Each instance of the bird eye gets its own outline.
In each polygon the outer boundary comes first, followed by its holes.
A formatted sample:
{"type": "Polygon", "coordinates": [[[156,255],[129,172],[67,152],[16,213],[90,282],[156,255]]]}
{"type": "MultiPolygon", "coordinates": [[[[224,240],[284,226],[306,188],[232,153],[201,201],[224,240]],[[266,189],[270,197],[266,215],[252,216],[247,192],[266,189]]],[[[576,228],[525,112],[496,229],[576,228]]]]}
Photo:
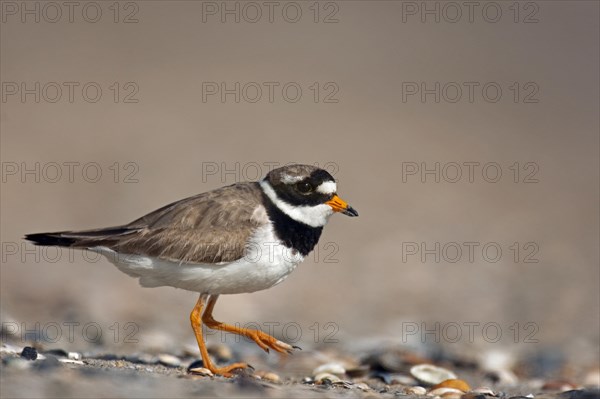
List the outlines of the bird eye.
{"type": "Polygon", "coordinates": [[[307,182],[300,182],[296,184],[296,187],[299,192],[305,194],[309,193],[314,190],[311,184],[307,182]]]}

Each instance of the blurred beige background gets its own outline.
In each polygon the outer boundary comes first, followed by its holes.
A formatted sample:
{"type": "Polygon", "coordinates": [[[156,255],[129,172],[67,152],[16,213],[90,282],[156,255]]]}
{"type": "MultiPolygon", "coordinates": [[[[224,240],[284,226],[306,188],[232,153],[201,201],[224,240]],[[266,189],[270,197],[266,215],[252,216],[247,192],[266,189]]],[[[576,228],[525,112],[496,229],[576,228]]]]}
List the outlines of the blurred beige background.
{"type": "MultiPolygon", "coordinates": [[[[271,163],[302,162],[328,166],[339,180],[340,195],[361,212],[358,219],[335,216],[325,230],[317,255],[306,260],[287,281],[272,289],[252,294],[222,297],[215,315],[228,322],[295,322],[301,325],[303,346],[315,345],[313,323],[319,323],[321,345],[329,321],[339,328],[334,337],[342,344],[377,338],[415,344],[414,337],[402,333],[407,326],[458,323],[467,335],[466,323],[498,323],[503,337],[495,344],[477,326],[473,341],[464,335],[455,344],[442,336],[439,342],[452,350],[473,351],[506,348],[520,352],[555,347],[586,362],[597,358],[599,334],[599,105],[598,3],[534,1],[535,8],[508,9],[512,2],[494,2],[503,12],[497,23],[488,22],[478,7],[469,23],[466,8],[460,20],[441,1],[427,4],[440,10],[440,23],[427,13],[422,23],[420,3],[354,1],[316,4],[312,2],[277,3],[271,24],[264,5],[262,18],[252,24],[255,10],[242,3],[145,1],[119,4],[118,15],[103,2],[98,23],[87,22],[78,7],[69,23],[67,12],[54,24],[55,11],[38,2],[40,23],[27,13],[22,23],[22,3],[3,2],[1,33],[1,154],[3,165],[1,201],[2,224],[1,307],[3,320],[27,323],[98,322],[108,338],[112,323],[136,322],[141,342],[163,335],[167,343],[193,342],[188,316],[197,295],[172,288],[144,289],[105,260],[89,262],[78,252],[51,262],[38,250],[39,260],[22,246],[21,236],[33,232],[99,227],[125,223],[172,201],[250,177],[267,172],[271,163]],[[454,252],[440,253],[441,259],[406,254],[413,242],[433,249],[437,244],[478,242],[472,263],[465,252],[453,264],[454,252]],[[462,164],[463,177],[457,182],[435,181],[431,175],[403,175],[403,166],[462,164]],[[478,166],[470,183],[464,162],[498,163],[503,177],[496,183],[486,182],[478,166]],[[240,101],[203,92],[215,82],[233,88],[240,81],[240,101]],[[425,82],[430,89],[440,81],[440,101],[405,92],[425,82]],[[485,259],[480,250],[485,243],[496,243],[504,252],[497,263],[485,259]],[[303,90],[298,102],[286,101],[280,89],[289,82],[303,90]],[[485,101],[481,88],[489,82],[503,90],[498,102],[485,101]],[[23,81],[31,90],[40,81],[39,102],[31,94],[20,97],[23,81]],[[94,167],[83,176],[82,165],[99,164],[103,176],[94,183],[94,167]],[[227,13],[221,23],[221,7],[239,8],[240,23],[227,13]],[[293,24],[281,16],[285,6],[290,20],[298,7],[303,15],[293,24]],[[528,322],[535,323],[534,344],[525,340],[528,322]],[[263,88],[263,97],[253,104],[256,85],[242,86],[253,81],[263,88]],[[52,184],[54,162],[62,166],[62,177],[52,184]],[[465,82],[476,82],[473,101],[469,101],[465,82]],[[20,173],[39,162],[39,177],[20,173]],[[452,103],[456,84],[464,89],[462,99],[452,103]],[[525,256],[535,249],[538,263],[524,263],[525,256]],[[272,103],[264,82],[276,82],[272,103]],[[88,101],[99,85],[103,95],[96,103],[88,101]],[[66,162],[78,162],[70,183],[66,162]],[[75,82],[72,103],[65,82],[75,82]],[[56,84],[62,87],[62,98],[54,103],[56,84]],[[537,183],[522,182],[532,170],[537,183]],[[92,81],[91,88],[85,100],[82,87],[92,81]],[[334,91],[335,103],[325,102],[325,96],[334,91]],[[521,171],[513,182],[515,161],[521,171]],[[128,173],[139,182],[125,183],[128,173]]],[[[81,350],[89,345],[77,334],[73,343],[63,339],[54,346],[81,350]]],[[[118,341],[120,352],[134,352],[140,347],[118,341]]],[[[94,9],[87,9],[86,19],[94,19],[94,9]]],[[[455,176],[449,165],[445,176],[455,176]]]]}

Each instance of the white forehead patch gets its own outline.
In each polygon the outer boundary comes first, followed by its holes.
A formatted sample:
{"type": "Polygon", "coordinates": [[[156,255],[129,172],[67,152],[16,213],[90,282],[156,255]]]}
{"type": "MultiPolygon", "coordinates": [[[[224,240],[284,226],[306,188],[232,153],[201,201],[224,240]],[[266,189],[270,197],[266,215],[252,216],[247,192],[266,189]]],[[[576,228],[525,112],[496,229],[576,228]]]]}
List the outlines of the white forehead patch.
{"type": "Polygon", "coordinates": [[[316,188],[316,191],[320,193],[330,195],[328,194],[333,194],[337,192],[337,185],[335,182],[331,181],[327,181],[322,183],[316,188]]]}
{"type": "Polygon", "coordinates": [[[300,176],[292,176],[285,174],[281,177],[282,182],[289,185],[292,184],[294,184],[304,179],[304,177],[300,176]]]}

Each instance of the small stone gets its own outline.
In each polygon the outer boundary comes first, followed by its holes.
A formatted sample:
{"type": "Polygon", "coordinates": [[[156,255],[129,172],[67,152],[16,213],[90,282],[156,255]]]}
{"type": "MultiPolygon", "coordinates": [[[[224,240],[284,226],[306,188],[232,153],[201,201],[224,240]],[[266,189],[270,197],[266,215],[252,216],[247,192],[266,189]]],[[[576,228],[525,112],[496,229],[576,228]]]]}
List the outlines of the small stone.
{"type": "Polygon", "coordinates": [[[371,390],[371,389],[367,384],[363,382],[359,382],[359,383],[354,384],[355,387],[365,392],[371,390]]]}
{"type": "Polygon", "coordinates": [[[281,381],[280,376],[272,372],[260,371],[258,371],[254,373],[255,376],[260,378],[262,380],[274,383],[280,383],[281,381]]]}
{"type": "Polygon", "coordinates": [[[17,354],[19,354],[22,350],[18,347],[5,343],[3,343],[0,347],[0,353],[17,354]]]}
{"type": "Polygon", "coordinates": [[[600,387],[600,370],[592,370],[586,374],[583,380],[583,385],[589,387],[596,387],[594,388],[600,387]]]}
{"type": "Polygon", "coordinates": [[[68,355],[68,354],[65,350],[61,349],[52,349],[44,352],[44,354],[49,355],[51,355],[57,357],[67,357],[68,355]]]}
{"type": "Polygon", "coordinates": [[[202,359],[197,359],[188,365],[187,371],[190,372],[191,369],[196,368],[203,368],[204,366],[202,359]]]}
{"type": "Polygon", "coordinates": [[[159,361],[157,357],[147,353],[140,353],[142,354],[138,354],[128,355],[123,359],[132,363],[141,364],[155,364],[159,361]]]}
{"type": "Polygon", "coordinates": [[[428,394],[430,396],[442,396],[448,394],[457,394],[461,396],[465,393],[464,392],[460,390],[455,388],[445,387],[439,387],[441,388],[436,388],[431,390],[428,394]]]}
{"type": "Polygon", "coordinates": [[[158,357],[158,362],[163,365],[165,366],[172,367],[179,367],[181,364],[181,360],[175,356],[168,354],[159,354],[158,357]]]}
{"type": "Polygon", "coordinates": [[[62,363],[69,364],[84,365],[84,362],[79,360],[75,360],[66,358],[61,358],[57,360],[62,363]]]}
{"type": "Polygon", "coordinates": [[[516,375],[511,371],[507,369],[500,369],[498,370],[491,370],[486,374],[486,378],[490,379],[494,384],[510,386],[514,386],[518,383],[518,379],[516,375]]]}
{"type": "Polygon", "coordinates": [[[314,384],[314,382],[315,382],[313,378],[309,377],[304,377],[302,380],[302,384],[314,384]]]}
{"type": "Polygon", "coordinates": [[[441,382],[433,387],[433,389],[440,388],[444,387],[457,389],[463,392],[466,392],[470,390],[470,386],[465,381],[458,379],[449,379],[441,382]]]}
{"type": "Polygon", "coordinates": [[[448,399],[461,399],[464,395],[465,394],[461,391],[462,392],[448,392],[441,395],[441,398],[448,399]]]}
{"type": "Polygon", "coordinates": [[[429,385],[435,385],[449,379],[457,379],[457,376],[449,370],[443,368],[428,364],[422,364],[414,366],[410,370],[411,375],[422,383],[429,385]]]}
{"type": "Polygon", "coordinates": [[[214,357],[217,362],[229,362],[233,358],[233,354],[229,346],[221,344],[213,345],[207,348],[208,352],[214,357]]]}
{"type": "Polygon", "coordinates": [[[44,371],[51,370],[56,368],[61,367],[61,363],[58,359],[58,358],[51,356],[50,356],[45,359],[41,360],[39,360],[34,364],[34,368],[38,370],[44,371]]]}
{"type": "Polygon", "coordinates": [[[345,368],[340,364],[338,363],[329,363],[319,366],[313,370],[312,375],[316,376],[323,373],[327,373],[334,374],[338,376],[344,376],[346,372],[345,368]]]}
{"type": "Polygon", "coordinates": [[[473,393],[483,395],[492,396],[496,396],[496,395],[491,388],[487,387],[479,387],[474,389],[470,392],[473,393]]]}
{"type": "Polygon", "coordinates": [[[157,357],[147,353],[143,353],[138,355],[138,362],[144,364],[156,364],[158,360],[157,357]]]}
{"type": "Polygon", "coordinates": [[[191,373],[197,375],[204,376],[213,377],[214,375],[210,370],[202,367],[198,367],[194,368],[190,368],[189,371],[191,373]]]}
{"type": "Polygon", "coordinates": [[[407,375],[401,374],[391,374],[389,377],[389,384],[391,385],[400,384],[409,386],[413,386],[418,384],[418,382],[412,377],[407,375]]]}
{"type": "Polygon", "coordinates": [[[36,349],[35,348],[26,346],[27,347],[24,347],[20,355],[23,358],[27,360],[36,360],[38,357],[38,353],[36,349]]]}
{"type": "Polygon", "coordinates": [[[363,364],[369,366],[372,370],[376,370],[388,372],[399,372],[403,370],[405,366],[401,353],[394,351],[381,351],[370,355],[363,360],[363,364]]]}
{"type": "Polygon", "coordinates": [[[346,375],[351,378],[359,378],[368,375],[370,368],[367,366],[357,366],[359,367],[349,368],[351,369],[346,369],[346,375]]]}
{"type": "Polygon", "coordinates": [[[559,394],[558,393],[558,397],[562,399],[596,399],[600,397],[600,391],[595,389],[588,390],[580,389],[572,390],[563,392],[559,394]]]}
{"type": "Polygon", "coordinates": [[[573,390],[575,386],[572,382],[563,380],[553,380],[549,381],[546,381],[542,387],[541,389],[543,390],[552,391],[556,391],[561,392],[573,390]]]}
{"type": "Polygon", "coordinates": [[[485,352],[480,355],[479,364],[480,367],[485,370],[504,370],[512,369],[515,365],[515,358],[513,354],[504,350],[491,350],[485,352]]]}
{"type": "Polygon", "coordinates": [[[426,394],[427,392],[426,388],[425,388],[421,386],[412,386],[404,389],[404,393],[405,393],[408,395],[417,395],[421,396],[426,394]]]}
{"type": "Polygon", "coordinates": [[[315,376],[315,382],[318,384],[332,384],[337,383],[343,381],[338,377],[330,373],[321,373],[315,376]]]}
{"type": "Polygon", "coordinates": [[[32,363],[29,361],[23,358],[19,357],[20,358],[8,358],[3,361],[7,368],[12,368],[18,370],[24,370],[30,368],[32,363]]]}
{"type": "Polygon", "coordinates": [[[354,384],[348,381],[341,380],[339,381],[331,383],[335,386],[339,386],[342,387],[346,389],[351,389],[354,385],[354,384]]]}
{"type": "Polygon", "coordinates": [[[82,357],[80,353],[76,352],[68,352],[67,357],[72,360],[81,360],[82,357]]]}

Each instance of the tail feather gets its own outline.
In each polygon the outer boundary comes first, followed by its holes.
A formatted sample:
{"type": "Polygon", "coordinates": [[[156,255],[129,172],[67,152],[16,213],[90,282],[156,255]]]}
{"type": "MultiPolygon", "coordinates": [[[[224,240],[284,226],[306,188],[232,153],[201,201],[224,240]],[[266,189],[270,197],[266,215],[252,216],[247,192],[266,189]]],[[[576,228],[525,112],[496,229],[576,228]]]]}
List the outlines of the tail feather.
{"type": "Polygon", "coordinates": [[[61,232],[54,233],[43,233],[27,234],[24,238],[32,242],[36,245],[49,246],[56,246],[69,247],[73,245],[77,240],[74,238],[67,237],[63,237],[61,232]]]}
{"type": "Polygon", "coordinates": [[[47,246],[76,247],[89,247],[97,245],[102,245],[108,242],[113,241],[119,237],[138,231],[138,229],[134,229],[123,226],[101,229],[82,231],[69,231],[45,233],[26,234],[24,238],[32,242],[36,245],[47,246]]]}

